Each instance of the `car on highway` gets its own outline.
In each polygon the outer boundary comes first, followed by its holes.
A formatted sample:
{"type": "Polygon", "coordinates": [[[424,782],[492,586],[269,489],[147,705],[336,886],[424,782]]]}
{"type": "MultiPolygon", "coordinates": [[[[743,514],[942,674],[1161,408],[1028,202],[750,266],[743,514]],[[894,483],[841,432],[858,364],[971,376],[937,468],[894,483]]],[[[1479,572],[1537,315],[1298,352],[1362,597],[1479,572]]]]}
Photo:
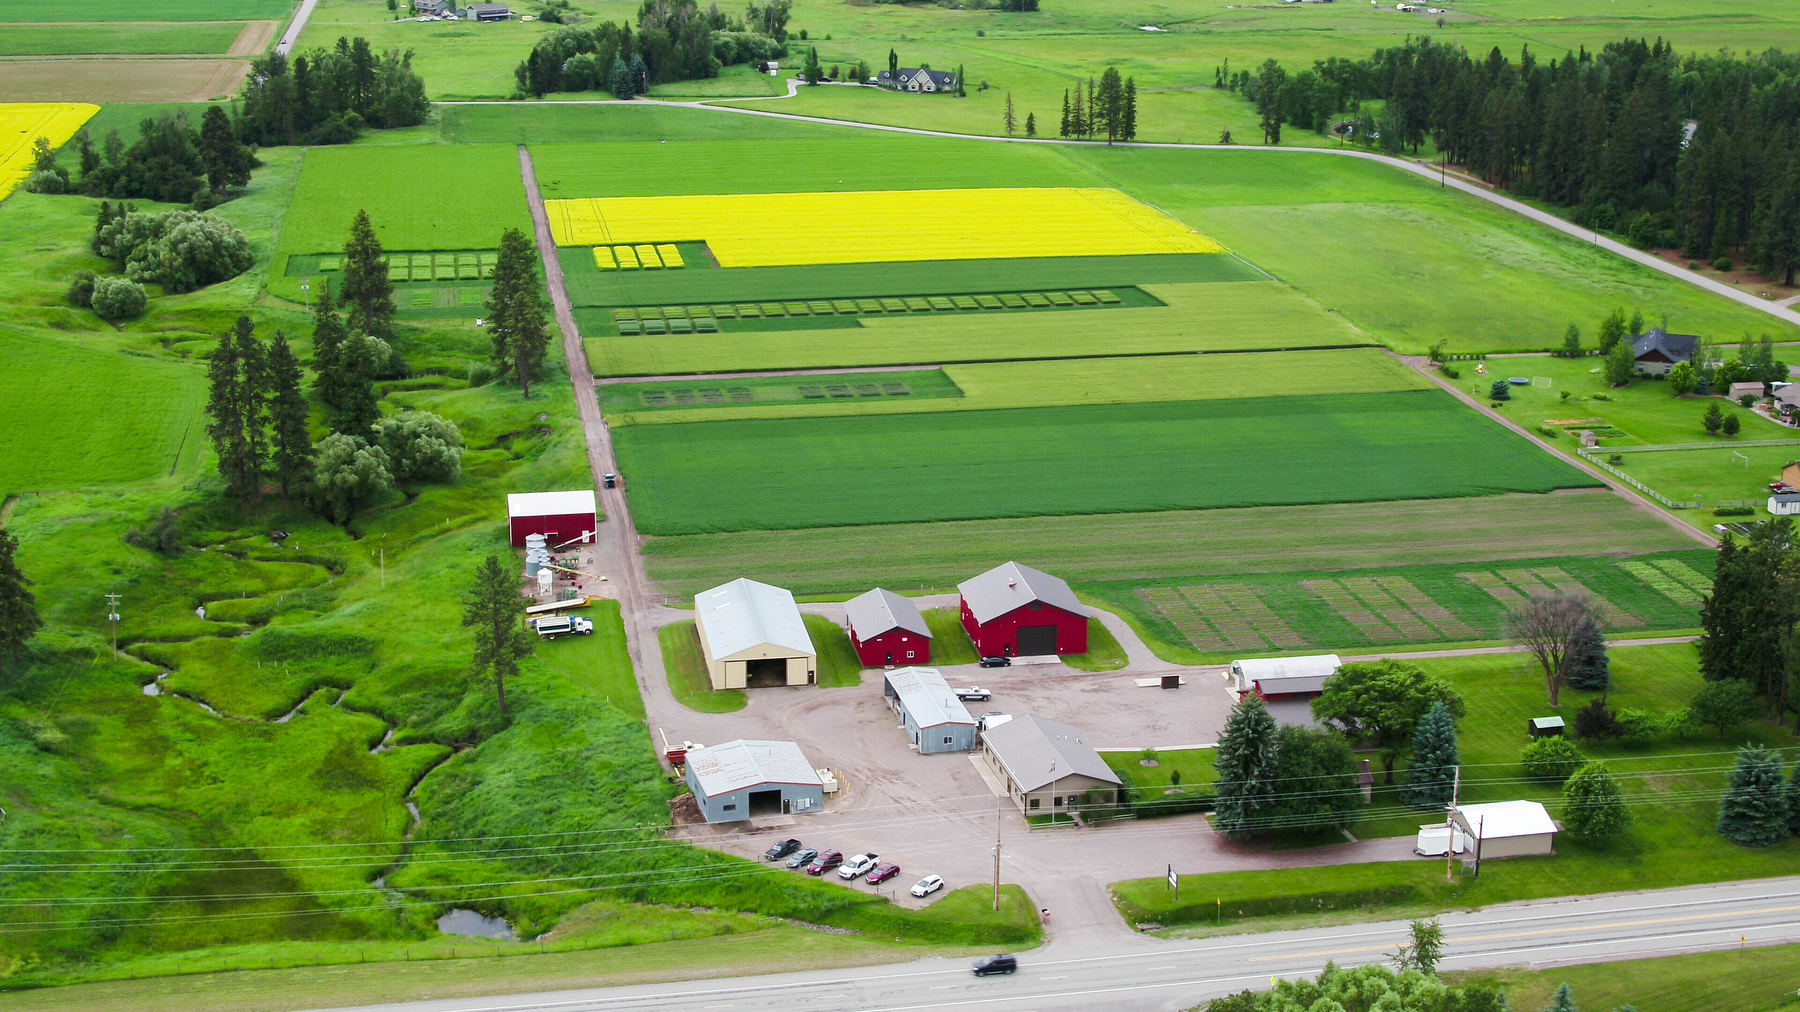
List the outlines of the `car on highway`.
{"type": "Polygon", "coordinates": [[[1008,657],[1001,656],[999,657],[983,657],[979,659],[978,663],[980,667],[987,668],[994,668],[1007,667],[1011,666],[1011,659],[1008,657]]]}
{"type": "Polygon", "coordinates": [[[955,694],[960,701],[991,701],[991,693],[978,685],[956,689],[955,694]]]}
{"type": "Polygon", "coordinates": [[[917,898],[923,898],[944,888],[945,882],[941,875],[932,874],[921,879],[911,887],[910,894],[917,898]]]}
{"type": "Polygon", "coordinates": [[[879,855],[871,852],[857,855],[845,860],[839,871],[840,877],[846,880],[851,880],[859,877],[871,871],[877,864],[879,855]]]}
{"type": "Polygon", "coordinates": [[[801,840],[789,838],[772,846],[764,853],[764,860],[770,862],[777,861],[793,853],[801,848],[801,840]]]}
{"type": "Polygon", "coordinates": [[[896,877],[900,872],[899,865],[890,862],[876,865],[866,878],[865,882],[872,885],[887,881],[896,877]]]}
{"type": "Polygon", "coordinates": [[[840,851],[829,850],[820,853],[807,865],[805,870],[808,875],[815,876],[821,876],[827,871],[842,864],[844,859],[843,855],[840,851]]]}
{"type": "Polygon", "coordinates": [[[799,869],[813,861],[818,855],[818,850],[811,848],[804,848],[791,856],[786,863],[786,867],[790,869],[799,869]]]}
{"type": "Polygon", "coordinates": [[[1015,957],[1009,954],[998,954],[979,959],[971,966],[974,976],[984,976],[992,974],[1012,974],[1019,968],[1015,957]]]}

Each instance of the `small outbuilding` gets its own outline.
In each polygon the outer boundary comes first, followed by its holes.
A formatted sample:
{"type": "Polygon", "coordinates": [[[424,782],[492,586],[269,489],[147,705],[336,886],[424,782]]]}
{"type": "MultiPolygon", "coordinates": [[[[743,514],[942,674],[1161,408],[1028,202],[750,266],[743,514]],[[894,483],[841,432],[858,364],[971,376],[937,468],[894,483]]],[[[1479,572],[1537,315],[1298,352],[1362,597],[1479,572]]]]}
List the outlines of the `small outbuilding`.
{"type": "Polygon", "coordinates": [[[1564,718],[1557,716],[1537,717],[1528,719],[1528,736],[1533,739],[1545,737],[1560,737],[1564,735],[1566,726],[1564,718]]]}
{"type": "Polygon", "coordinates": [[[1632,351],[1635,362],[1634,371],[1639,375],[1666,376],[1675,363],[1692,361],[1693,355],[1700,339],[1694,335],[1669,334],[1660,327],[1655,327],[1644,334],[1632,338],[1632,351]]]}
{"type": "Polygon", "coordinates": [[[1761,400],[1766,394],[1766,385],[1760,381],[1744,381],[1731,383],[1728,389],[1727,397],[1734,403],[1741,402],[1742,397],[1748,395],[1761,400]]]}
{"type": "Polygon", "coordinates": [[[1553,841],[1559,829],[1542,804],[1534,801],[1518,800],[1505,802],[1466,805],[1456,808],[1452,814],[1457,827],[1474,841],[1477,856],[1482,859],[1554,854],[1553,841]]]}
{"type": "Polygon", "coordinates": [[[507,495],[510,540],[513,547],[524,547],[529,534],[543,534],[551,546],[592,536],[597,529],[597,508],[594,490],[589,489],[547,492],[515,493],[507,495]]]}
{"type": "Polygon", "coordinates": [[[816,682],[817,654],[791,592],[743,577],[697,595],[695,602],[697,631],[711,682],[714,690],[779,685],[802,685],[816,682]]]}
{"type": "Polygon", "coordinates": [[[1342,664],[1338,655],[1328,654],[1278,658],[1233,660],[1230,670],[1234,689],[1241,696],[1254,692],[1266,702],[1313,699],[1321,695],[1325,681],[1335,673],[1342,664]]]}
{"type": "Polygon", "coordinates": [[[685,779],[707,823],[721,823],[757,818],[819,812],[823,803],[823,786],[819,775],[795,742],[741,739],[687,752],[685,779]]]}
{"type": "Polygon", "coordinates": [[[1088,612],[1064,580],[1010,561],[960,584],[962,624],[981,656],[1028,656],[1082,654],[1088,652],[1088,612]]]}
{"type": "Polygon", "coordinates": [[[891,667],[895,665],[929,664],[932,635],[917,606],[910,600],[877,587],[845,603],[850,640],[864,667],[891,667]]]}
{"type": "Polygon", "coordinates": [[[1768,497],[1766,506],[1769,513],[1775,515],[1800,515],[1800,491],[1785,491],[1773,494],[1768,497]]]}
{"type": "Polygon", "coordinates": [[[1010,797],[1025,815],[1061,814],[1097,798],[1109,806],[1121,803],[1121,781],[1073,726],[1033,715],[1023,715],[987,730],[982,733],[983,757],[1005,785],[1010,797]]]}
{"type": "Polygon", "coordinates": [[[481,22],[488,22],[510,20],[512,15],[507,3],[478,3],[470,5],[466,10],[466,19],[481,22]]]}
{"type": "Polygon", "coordinates": [[[884,696],[902,723],[911,743],[923,754],[971,750],[975,748],[977,723],[937,669],[925,667],[906,667],[887,672],[884,677],[884,696]]]}

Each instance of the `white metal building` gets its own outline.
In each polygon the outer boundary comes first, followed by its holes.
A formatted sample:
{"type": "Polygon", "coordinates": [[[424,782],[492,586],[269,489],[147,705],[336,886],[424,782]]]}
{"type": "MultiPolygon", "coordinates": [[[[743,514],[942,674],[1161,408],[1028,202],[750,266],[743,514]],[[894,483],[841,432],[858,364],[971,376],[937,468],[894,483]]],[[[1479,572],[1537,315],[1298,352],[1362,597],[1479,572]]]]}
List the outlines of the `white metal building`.
{"type": "Polygon", "coordinates": [[[817,653],[790,591],[740,577],[730,583],[703,592],[696,597],[696,625],[713,689],[744,688],[754,685],[802,685],[816,682],[817,653]]]}
{"type": "Polygon", "coordinates": [[[689,752],[686,757],[686,780],[707,823],[738,821],[750,818],[818,812],[822,806],[823,792],[821,778],[794,741],[738,740],[689,752]]]}
{"type": "Polygon", "coordinates": [[[1457,827],[1474,842],[1481,859],[1553,854],[1553,840],[1559,829],[1542,804],[1527,799],[1504,802],[1465,805],[1457,807],[1453,814],[1457,827]]]}
{"type": "Polygon", "coordinates": [[[1231,663],[1232,687],[1239,695],[1256,690],[1265,700],[1297,695],[1310,696],[1320,693],[1324,683],[1342,664],[1337,654],[1236,660],[1231,663]]]}
{"type": "Polygon", "coordinates": [[[884,677],[884,696],[902,721],[910,740],[922,754],[970,750],[976,747],[976,722],[936,668],[909,667],[888,671],[884,677]]]}

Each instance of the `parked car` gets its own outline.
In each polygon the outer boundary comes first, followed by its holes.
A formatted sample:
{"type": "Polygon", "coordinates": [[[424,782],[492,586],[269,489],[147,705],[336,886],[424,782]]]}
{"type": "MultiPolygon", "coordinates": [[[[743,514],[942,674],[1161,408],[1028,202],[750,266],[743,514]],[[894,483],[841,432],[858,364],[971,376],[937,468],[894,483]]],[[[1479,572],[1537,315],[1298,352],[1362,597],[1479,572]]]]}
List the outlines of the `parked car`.
{"type": "Polygon", "coordinates": [[[1017,971],[1018,965],[1015,957],[1009,954],[999,954],[982,958],[973,963],[972,970],[975,976],[984,976],[992,974],[1011,974],[1017,971]]]}
{"type": "Polygon", "coordinates": [[[814,876],[821,876],[827,871],[842,864],[844,859],[842,853],[838,851],[832,850],[819,853],[806,867],[806,874],[814,876]]]}
{"type": "Polygon", "coordinates": [[[612,489],[617,487],[618,475],[610,472],[603,475],[603,487],[607,489],[612,489]]]}
{"type": "Polygon", "coordinates": [[[817,857],[819,852],[812,848],[805,848],[792,855],[785,864],[788,869],[798,869],[807,865],[817,857]]]}
{"type": "Polygon", "coordinates": [[[983,657],[979,659],[979,666],[986,668],[994,668],[1007,667],[1011,666],[1011,659],[1008,657],[1001,656],[999,657],[983,657]]]}
{"type": "Polygon", "coordinates": [[[899,865],[892,863],[880,863],[866,877],[865,882],[872,885],[887,881],[896,877],[900,872],[899,865]]]}
{"type": "Polygon", "coordinates": [[[550,640],[562,635],[572,634],[581,635],[590,635],[593,631],[592,621],[578,616],[557,615],[538,618],[531,621],[531,625],[542,639],[550,640]]]}
{"type": "Polygon", "coordinates": [[[790,838],[774,845],[765,852],[764,859],[771,862],[779,860],[800,849],[802,841],[790,838]]]}
{"type": "Polygon", "coordinates": [[[911,895],[918,898],[923,898],[944,888],[945,883],[942,876],[934,874],[925,877],[918,881],[911,889],[911,895]]]}
{"type": "Polygon", "coordinates": [[[982,714],[977,720],[977,729],[984,732],[1012,720],[1012,716],[1004,712],[994,711],[982,714]]]}
{"type": "Polygon", "coordinates": [[[991,693],[987,690],[979,686],[971,686],[969,687],[956,689],[955,692],[958,699],[964,701],[990,701],[991,693]]]}
{"type": "Polygon", "coordinates": [[[844,861],[842,866],[839,870],[840,877],[846,880],[851,880],[859,877],[875,868],[879,855],[871,852],[857,855],[844,861]]]}

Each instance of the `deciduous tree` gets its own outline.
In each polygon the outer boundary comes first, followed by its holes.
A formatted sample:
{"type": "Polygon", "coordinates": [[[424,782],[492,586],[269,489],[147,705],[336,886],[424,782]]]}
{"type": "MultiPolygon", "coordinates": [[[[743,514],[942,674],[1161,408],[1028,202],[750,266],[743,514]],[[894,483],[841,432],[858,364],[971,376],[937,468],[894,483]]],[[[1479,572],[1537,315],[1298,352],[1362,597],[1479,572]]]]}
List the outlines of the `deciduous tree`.
{"type": "Polygon", "coordinates": [[[526,602],[520,593],[518,577],[509,568],[502,565],[498,556],[490,554],[477,566],[473,582],[465,597],[463,625],[474,629],[473,672],[477,677],[492,672],[498,709],[506,711],[505,681],[518,673],[518,661],[532,652],[532,635],[524,626],[526,602]]]}
{"type": "Polygon", "coordinates": [[[1546,681],[1549,706],[1558,706],[1560,691],[1568,675],[1567,662],[1578,636],[1584,633],[1586,624],[1598,624],[1598,616],[1592,604],[1584,595],[1556,593],[1532,596],[1509,612],[1504,623],[1508,638],[1518,640],[1540,664],[1546,681]]]}
{"type": "Polygon", "coordinates": [[[1696,723],[1716,728],[1721,739],[1725,738],[1731,730],[1755,718],[1763,707],[1754,687],[1745,680],[1731,678],[1706,683],[1690,701],[1689,709],[1696,723]]]}
{"type": "Polygon", "coordinates": [[[1393,767],[1402,750],[1411,742],[1419,721],[1439,702],[1456,718],[1465,712],[1463,701],[1444,681],[1430,675],[1414,664],[1393,660],[1344,664],[1324,684],[1322,694],[1311,703],[1312,712],[1316,720],[1338,724],[1352,740],[1369,740],[1379,749],[1387,784],[1393,784],[1393,767]]]}
{"type": "Polygon", "coordinates": [[[314,503],[326,517],[336,524],[347,525],[358,509],[376,497],[392,489],[393,481],[384,451],[358,438],[335,432],[319,442],[315,450],[312,489],[314,503]]]}
{"type": "Polygon", "coordinates": [[[1635,360],[1631,341],[1619,340],[1604,357],[1604,369],[1608,384],[1613,387],[1622,387],[1629,383],[1635,367],[1635,360]]]}
{"type": "Polygon", "coordinates": [[[1625,830],[1633,819],[1618,783],[1601,761],[1594,760],[1581,767],[1564,784],[1563,828],[1575,839],[1599,844],[1625,830]]]}
{"type": "Polygon", "coordinates": [[[1355,782],[1352,750],[1339,732],[1291,725],[1279,729],[1275,735],[1276,769],[1270,806],[1261,817],[1250,820],[1258,829],[1308,832],[1342,826],[1362,802],[1355,782]]]}
{"type": "Polygon", "coordinates": [[[463,445],[459,430],[454,423],[430,412],[409,411],[398,415],[381,419],[374,424],[375,441],[387,454],[390,470],[397,481],[453,481],[459,476],[463,445]]]}

